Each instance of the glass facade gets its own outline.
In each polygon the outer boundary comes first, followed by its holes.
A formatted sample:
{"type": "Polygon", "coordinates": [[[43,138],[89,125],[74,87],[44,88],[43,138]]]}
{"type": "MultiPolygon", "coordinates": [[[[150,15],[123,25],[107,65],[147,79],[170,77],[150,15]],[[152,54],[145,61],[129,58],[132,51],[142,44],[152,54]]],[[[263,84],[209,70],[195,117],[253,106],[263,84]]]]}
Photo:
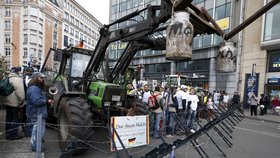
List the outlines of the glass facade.
{"type": "MultiPolygon", "coordinates": [[[[215,20],[220,20],[231,16],[231,0],[206,0],[208,1],[202,0],[193,0],[194,4],[200,7],[205,7],[203,8],[207,9],[209,15],[215,20]]],[[[193,49],[198,49],[200,48],[213,46],[218,45],[223,41],[222,37],[215,35],[199,35],[195,37],[193,41],[193,49]]],[[[226,29],[225,32],[228,32],[228,29],[226,29]]]]}
{"type": "MultiPolygon", "coordinates": [[[[139,61],[143,61],[144,69],[143,75],[144,79],[157,79],[162,77],[162,76],[171,74],[171,70],[172,68],[172,73],[178,73],[185,74],[195,72],[195,71],[200,72],[206,76],[204,81],[203,79],[203,84],[207,83],[210,61],[206,56],[200,57],[205,59],[194,60],[186,62],[175,62],[175,64],[172,64],[164,59],[163,58],[165,52],[160,51],[148,50],[144,50],[136,53],[135,58],[143,58],[139,61]],[[171,65],[175,67],[171,68],[171,65]]],[[[139,10],[145,8],[148,4],[155,5],[160,5],[161,0],[111,0],[110,17],[110,22],[113,22],[122,17],[134,11],[139,10]]],[[[203,7],[207,10],[209,15],[215,20],[223,20],[225,17],[230,19],[231,15],[231,0],[193,0],[192,4],[195,4],[198,8],[203,7]]],[[[206,48],[217,46],[223,41],[222,37],[213,34],[209,35],[197,35],[193,40],[193,54],[195,54],[197,49],[206,48]]],[[[118,41],[113,43],[109,46],[109,58],[115,60],[119,58],[123,52],[124,48],[122,42],[118,41]]],[[[112,30],[134,24],[146,18],[146,12],[142,12],[141,15],[134,17],[127,21],[117,24],[111,26],[110,29],[112,30]]],[[[164,32],[154,36],[160,37],[164,36],[164,32]]],[[[228,28],[223,31],[228,32],[230,28],[228,28]]],[[[229,19],[229,27],[231,21],[229,19]]]]}
{"type": "Polygon", "coordinates": [[[265,21],[264,40],[265,41],[277,39],[280,39],[280,4],[278,4],[275,6],[266,13],[265,21]]]}

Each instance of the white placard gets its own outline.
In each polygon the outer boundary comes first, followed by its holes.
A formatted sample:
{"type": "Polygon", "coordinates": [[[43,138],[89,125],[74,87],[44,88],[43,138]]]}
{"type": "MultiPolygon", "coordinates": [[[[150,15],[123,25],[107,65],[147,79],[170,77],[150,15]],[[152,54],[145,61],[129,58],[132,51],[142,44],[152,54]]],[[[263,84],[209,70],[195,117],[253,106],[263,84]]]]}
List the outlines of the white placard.
{"type": "MultiPolygon", "coordinates": [[[[140,116],[127,116],[111,117],[111,127],[113,126],[116,130],[120,138],[126,149],[128,148],[140,146],[149,144],[149,119],[148,115],[142,115],[140,116]]],[[[113,128],[111,128],[113,140],[115,141],[117,150],[119,150],[123,149],[119,140],[117,137],[116,132],[113,132],[113,128]]],[[[111,140],[111,151],[115,151],[115,149],[113,145],[113,143],[111,140]]]]}

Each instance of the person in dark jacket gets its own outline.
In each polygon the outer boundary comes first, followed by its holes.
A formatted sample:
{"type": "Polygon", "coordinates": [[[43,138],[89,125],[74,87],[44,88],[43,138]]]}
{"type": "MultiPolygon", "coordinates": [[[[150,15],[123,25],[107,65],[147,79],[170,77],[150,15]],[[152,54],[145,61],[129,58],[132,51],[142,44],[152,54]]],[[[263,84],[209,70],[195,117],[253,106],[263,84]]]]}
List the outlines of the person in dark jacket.
{"type": "Polygon", "coordinates": [[[264,103],[265,105],[264,100],[264,94],[259,95],[261,96],[260,101],[259,99],[260,111],[260,115],[264,115],[264,106],[265,108],[264,103]]]}
{"type": "Polygon", "coordinates": [[[243,114],[244,112],[241,107],[240,100],[240,96],[237,91],[235,91],[232,99],[233,103],[238,106],[237,109],[237,110],[243,114]]]}
{"type": "MultiPolygon", "coordinates": [[[[7,77],[9,78],[9,82],[12,86],[14,90],[13,91],[12,93],[7,96],[4,96],[0,95],[0,100],[6,108],[6,124],[5,128],[6,132],[6,139],[9,140],[13,140],[20,139],[23,137],[19,135],[18,134],[18,129],[20,125],[20,116],[19,118],[20,107],[23,105],[25,97],[24,94],[24,88],[22,79],[16,73],[8,72],[6,73],[8,73],[7,77]]],[[[4,76],[1,72],[1,77],[5,77],[4,76]]],[[[1,80],[3,79],[1,78],[0,78],[1,80]]]]}
{"type": "MultiPolygon", "coordinates": [[[[32,74],[32,78],[29,84],[27,91],[26,98],[27,96],[26,103],[26,114],[28,123],[31,125],[27,128],[30,135],[32,133],[32,138],[35,137],[33,134],[36,134],[36,132],[32,132],[32,127],[33,129],[34,123],[35,125],[38,120],[38,116],[42,114],[42,125],[41,129],[42,129],[41,133],[42,139],[42,141],[45,133],[45,121],[47,117],[48,113],[47,110],[47,106],[48,102],[51,102],[51,100],[47,100],[46,96],[43,91],[44,86],[45,84],[44,80],[46,76],[42,73],[38,72],[35,72],[32,74]]],[[[32,148],[32,151],[36,151],[36,142],[31,144],[32,148]]]]}
{"type": "MultiPolygon", "coordinates": [[[[26,97],[28,85],[31,79],[33,78],[31,78],[32,76],[33,71],[34,73],[34,69],[31,67],[27,67],[24,72],[24,73],[22,77],[24,85],[25,99],[26,97]]],[[[24,125],[27,123],[26,110],[26,102],[25,100],[24,106],[20,108],[21,112],[22,112],[21,121],[23,130],[26,137],[30,137],[31,135],[31,133],[27,131],[24,125]]]]}

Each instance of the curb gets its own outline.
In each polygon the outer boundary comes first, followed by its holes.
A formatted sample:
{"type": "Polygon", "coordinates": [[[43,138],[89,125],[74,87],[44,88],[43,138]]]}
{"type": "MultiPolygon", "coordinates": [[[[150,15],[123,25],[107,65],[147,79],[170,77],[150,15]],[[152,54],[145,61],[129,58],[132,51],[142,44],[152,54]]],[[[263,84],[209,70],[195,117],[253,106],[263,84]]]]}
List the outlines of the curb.
{"type": "Polygon", "coordinates": [[[256,117],[249,116],[245,116],[245,118],[253,120],[257,120],[266,122],[280,124],[280,121],[272,120],[264,118],[256,117]]]}

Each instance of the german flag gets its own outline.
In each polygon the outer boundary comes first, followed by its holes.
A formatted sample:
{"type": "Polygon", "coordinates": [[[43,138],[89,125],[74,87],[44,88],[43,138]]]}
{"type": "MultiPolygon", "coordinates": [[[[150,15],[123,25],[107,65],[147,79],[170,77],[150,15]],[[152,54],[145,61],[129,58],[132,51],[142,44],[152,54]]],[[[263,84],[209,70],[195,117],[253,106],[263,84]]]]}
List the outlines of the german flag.
{"type": "Polygon", "coordinates": [[[136,137],[128,139],[128,145],[134,145],[135,143],[136,137]]]}

